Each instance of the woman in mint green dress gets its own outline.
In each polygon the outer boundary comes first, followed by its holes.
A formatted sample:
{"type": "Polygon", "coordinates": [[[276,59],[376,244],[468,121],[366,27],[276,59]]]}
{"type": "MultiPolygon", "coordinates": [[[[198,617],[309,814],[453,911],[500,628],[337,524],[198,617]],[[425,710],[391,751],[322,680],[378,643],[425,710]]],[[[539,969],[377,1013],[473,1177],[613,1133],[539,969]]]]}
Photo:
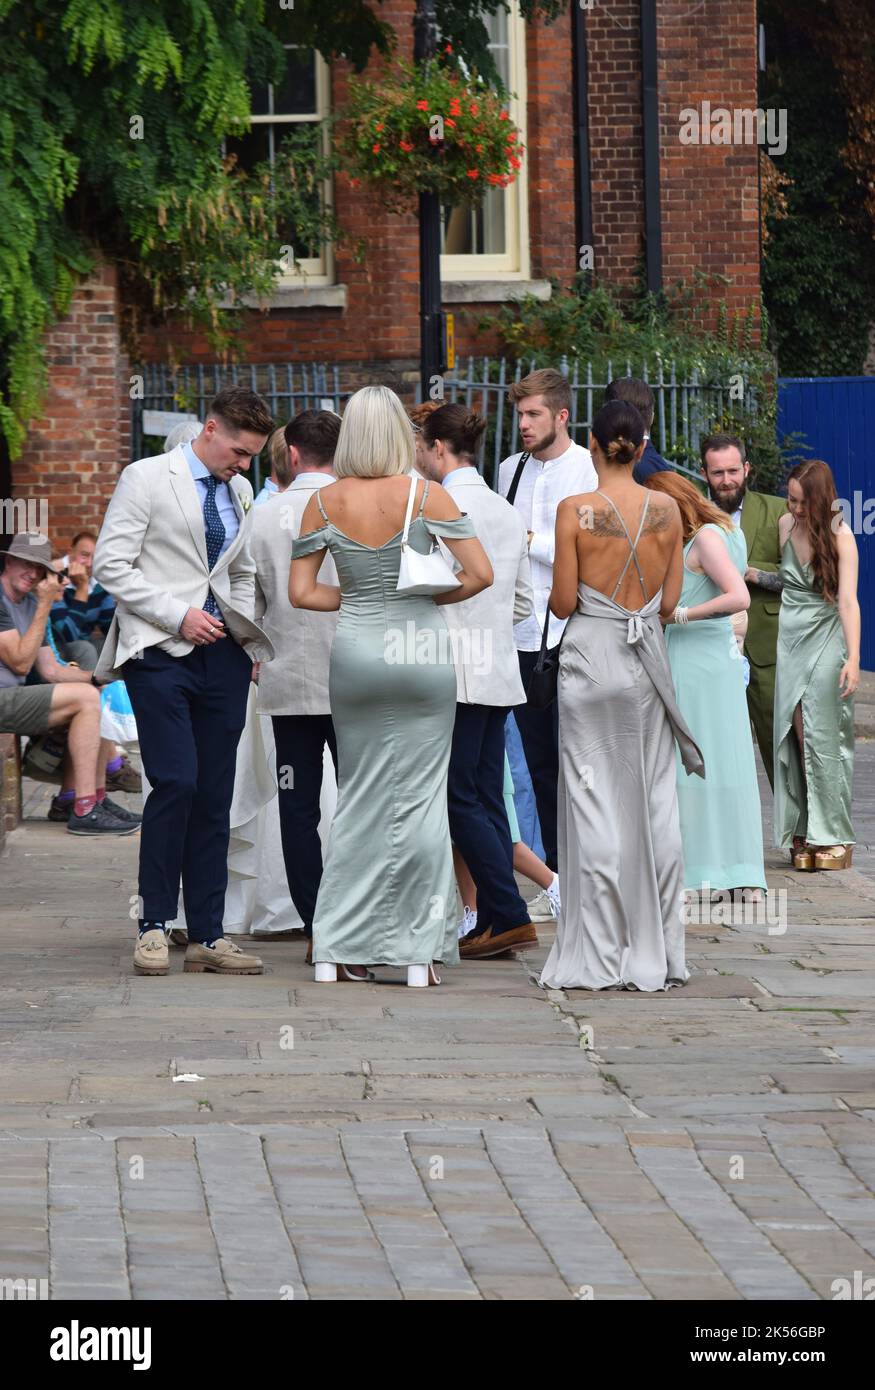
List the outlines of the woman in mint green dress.
{"type": "Polygon", "coordinates": [[[858,557],[855,536],[839,512],[832,473],[826,462],[809,459],[792,470],[788,478],[788,514],[779,520],[782,592],[776,670],[774,741],[775,793],[775,844],[792,850],[793,865],[800,870],[849,868],[854,839],[851,812],[854,753],[854,694],[859,683],[860,612],[857,594],[858,557]]]}
{"type": "Polygon", "coordinates": [[[458,961],[456,895],[448,822],[446,781],[455,715],[457,686],[451,643],[440,605],[464,600],[492,583],[492,569],[471,523],[440,485],[418,482],[408,545],[424,555],[439,535],[460,565],[458,588],[436,595],[397,593],[402,531],[414,458],[414,433],[398,397],[386,387],[365,387],[351,397],[343,417],[333,466],[339,480],[317,491],[303,513],[300,537],[294,541],[289,588],[293,606],[340,613],[330,664],[329,696],[338,749],[338,799],[313,920],[313,957],[317,980],[368,979],[368,964],[408,967],[408,984],[440,983],[431,963],[458,961]],[[317,576],[327,549],[333,554],[340,587],[319,583],[317,576]]]}
{"type": "Polygon", "coordinates": [[[747,547],[743,532],[690,482],[672,471],[653,474],[644,485],[675,497],[681,511],[684,539],[684,578],[680,602],[665,632],[670,667],[680,710],[703,755],[706,769],[705,779],[687,775],[678,757],[677,772],[685,889],[703,892],[766,887],[759,792],[741,655],[732,627],[731,615],[747,609],[751,600],[743,577],[747,566],[747,547]]]}

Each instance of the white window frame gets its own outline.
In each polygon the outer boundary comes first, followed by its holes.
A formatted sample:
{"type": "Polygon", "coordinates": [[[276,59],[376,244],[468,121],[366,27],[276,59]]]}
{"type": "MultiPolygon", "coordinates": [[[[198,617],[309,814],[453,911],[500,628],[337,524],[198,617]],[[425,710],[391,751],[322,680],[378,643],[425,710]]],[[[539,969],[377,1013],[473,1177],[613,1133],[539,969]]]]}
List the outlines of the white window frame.
{"type": "MultiPolygon", "coordinates": [[[[528,171],[528,151],[526,147],[522,160],[522,166],[512,184],[502,191],[505,198],[506,251],[502,254],[442,254],[441,259],[441,277],[443,281],[514,280],[529,280],[530,274],[528,171]]],[[[507,109],[519,132],[520,143],[527,147],[527,94],[526,27],[516,0],[511,0],[511,13],[507,15],[509,90],[507,109]]]]}
{"type": "MultiPolygon", "coordinates": [[[[251,117],[252,128],[258,125],[282,126],[298,124],[319,125],[323,153],[328,154],[328,134],[325,120],[331,109],[331,74],[329,66],[318,52],[314,51],[315,62],[316,100],[315,120],[313,114],[275,114],[255,115],[251,117]]],[[[277,289],[296,287],[318,287],[334,285],[335,266],[333,244],[323,244],[319,257],[303,257],[288,270],[283,270],[277,282],[277,289]]],[[[333,209],[333,187],[330,179],[323,186],[326,209],[333,209]]],[[[285,49],[295,49],[302,45],[286,44],[285,49]]]]}

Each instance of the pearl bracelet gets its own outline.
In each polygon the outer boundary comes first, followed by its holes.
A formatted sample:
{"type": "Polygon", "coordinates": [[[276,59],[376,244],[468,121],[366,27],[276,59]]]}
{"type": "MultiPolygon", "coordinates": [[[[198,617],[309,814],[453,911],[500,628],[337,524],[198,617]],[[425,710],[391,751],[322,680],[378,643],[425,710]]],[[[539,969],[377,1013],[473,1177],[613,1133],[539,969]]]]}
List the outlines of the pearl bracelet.
{"type": "Polygon", "coordinates": [[[684,606],[677,606],[673,615],[673,621],[678,624],[685,624],[689,622],[688,607],[684,606]]]}

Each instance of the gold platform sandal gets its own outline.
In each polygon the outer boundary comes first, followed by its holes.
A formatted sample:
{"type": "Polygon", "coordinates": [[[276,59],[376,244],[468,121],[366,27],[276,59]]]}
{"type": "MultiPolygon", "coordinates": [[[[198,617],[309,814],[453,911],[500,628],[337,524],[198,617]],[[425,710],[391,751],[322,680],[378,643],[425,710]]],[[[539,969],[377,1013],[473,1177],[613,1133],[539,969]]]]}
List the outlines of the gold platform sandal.
{"type": "Polygon", "coordinates": [[[853,845],[837,845],[831,847],[819,849],[815,852],[814,858],[815,868],[819,870],[836,870],[850,868],[852,863],[853,845]]]}

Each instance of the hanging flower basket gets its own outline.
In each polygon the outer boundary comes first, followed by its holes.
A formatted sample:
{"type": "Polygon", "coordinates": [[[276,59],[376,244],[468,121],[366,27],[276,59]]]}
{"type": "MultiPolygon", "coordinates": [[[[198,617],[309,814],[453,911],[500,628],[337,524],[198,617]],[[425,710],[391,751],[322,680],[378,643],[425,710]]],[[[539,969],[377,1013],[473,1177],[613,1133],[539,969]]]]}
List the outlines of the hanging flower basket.
{"type": "Polygon", "coordinates": [[[491,187],[505,187],[515,180],[522,163],[523,148],[503,97],[471,76],[466,76],[436,61],[417,66],[399,64],[392,73],[375,80],[350,78],[350,96],[341,114],[337,154],[353,185],[364,182],[378,190],[383,202],[394,210],[408,210],[419,192],[435,192],[445,204],[479,204],[491,187]]]}

